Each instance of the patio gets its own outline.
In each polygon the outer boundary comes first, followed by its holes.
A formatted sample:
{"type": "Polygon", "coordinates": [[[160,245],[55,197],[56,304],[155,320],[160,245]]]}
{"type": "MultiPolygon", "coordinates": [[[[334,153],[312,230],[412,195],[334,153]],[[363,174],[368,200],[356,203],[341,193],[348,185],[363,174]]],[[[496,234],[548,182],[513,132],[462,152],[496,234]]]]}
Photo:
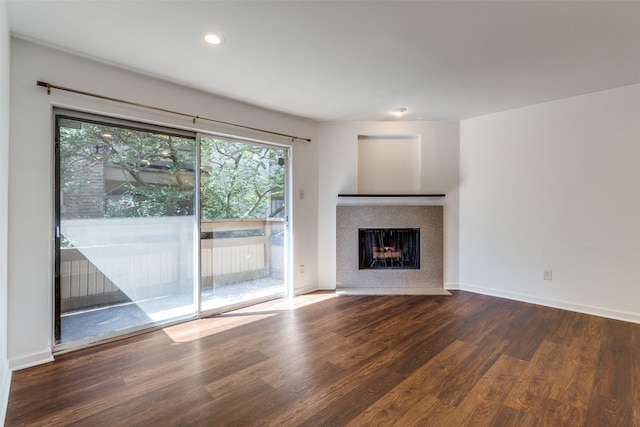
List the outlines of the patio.
{"type": "MultiPolygon", "coordinates": [[[[187,318],[195,315],[192,293],[185,293],[133,302],[127,302],[99,307],[79,310],[66,313],[61,315],[61,343],[78,341],[92,337],[99,339],[119,331],[158,324],[178,318],[187,318]]],[[[279,297],[285,295],[284,281],[271,278],[263,278],[254,280],[229,283],[206,288],[202,296],[202,303],[203,311],[223,311],[223,307],[236,306],[256,300],[262,300],[272,297],[279,297]]]]}

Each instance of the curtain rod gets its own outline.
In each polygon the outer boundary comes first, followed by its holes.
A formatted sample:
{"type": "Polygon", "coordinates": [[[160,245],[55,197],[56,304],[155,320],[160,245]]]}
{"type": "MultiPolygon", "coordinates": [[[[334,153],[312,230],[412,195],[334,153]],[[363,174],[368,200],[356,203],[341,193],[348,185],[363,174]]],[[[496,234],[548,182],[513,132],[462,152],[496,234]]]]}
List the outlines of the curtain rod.
{"type": "Polygon", "coordinates": [[[213,119],[184,113],[159,107],[144,104],[116,98],[106,96],[69,88],[55,85],[41,81],[37,81],[37,86],[43,87],[47,87],[47,94],[50,95],[51,89],[55,89],[106,100],[144,108],[176,115],[186,117],[192,118],[195,125],[196,120],[202,120],[219,124],[227,125],[268,134],[284,137],[293,139],[292,141],[297,140],[310,142],[311,139],[271,131],[237,124],[213,119]]]}

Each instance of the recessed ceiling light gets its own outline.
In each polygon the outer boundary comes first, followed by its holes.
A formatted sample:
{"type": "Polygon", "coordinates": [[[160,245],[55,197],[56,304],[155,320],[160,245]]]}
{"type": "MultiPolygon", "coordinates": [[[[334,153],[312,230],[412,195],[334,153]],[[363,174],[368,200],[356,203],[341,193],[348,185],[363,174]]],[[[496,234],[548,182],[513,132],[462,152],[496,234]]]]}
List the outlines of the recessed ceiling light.
{"type": "Polygon", "coordinates": [[[391,114],[396,115],[394,116],[399,117],[403,115],[407,112],[407,109],[405,108],[396,108],[391,111],[391,114]]]}
{"type": "Polygon", "coordinates": [[[205,41],[210,44],[217,45],[222,44],[224,40],[224,39],[220,34],[214,33],[206,33],[204,37],[205,41]]]}

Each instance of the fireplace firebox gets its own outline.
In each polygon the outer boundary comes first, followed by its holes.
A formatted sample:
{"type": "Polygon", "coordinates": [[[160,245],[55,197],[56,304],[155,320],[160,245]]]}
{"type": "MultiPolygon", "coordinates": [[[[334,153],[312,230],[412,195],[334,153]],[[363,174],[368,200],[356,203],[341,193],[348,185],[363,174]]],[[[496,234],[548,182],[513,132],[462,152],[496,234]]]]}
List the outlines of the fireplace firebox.
{"type": "Polygon", "coordinates": [[[359,270],[372,269],[420,269],[420,228],[385,228],[383,229],[375,228],[358,229],[359,239],[359,270]]]}

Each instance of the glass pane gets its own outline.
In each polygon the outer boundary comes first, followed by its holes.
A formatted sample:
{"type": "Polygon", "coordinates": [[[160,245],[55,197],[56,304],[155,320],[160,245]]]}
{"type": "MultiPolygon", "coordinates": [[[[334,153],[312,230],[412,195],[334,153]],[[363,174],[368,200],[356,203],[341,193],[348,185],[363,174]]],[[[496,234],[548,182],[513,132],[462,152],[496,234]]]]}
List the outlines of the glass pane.
{"type": "Polygon", "coordinates": [[[59,256],[59,294],[61,335],[56,342],[63,343],[123,331],[133,330],[179,317],[195,316],[194,287],[195,173],[195,139],[159,132],[57,116],[59,176],[58,180],[60,231],[59,256]]]}
{"type": "Polygon", "coordinates": [[[285,153],[283,149],[212,137],[202,137],[201,142],[201,267],[202,283],[201,298],[203,311],[285,293],[285,184],[286,178],[285,153]]]}

